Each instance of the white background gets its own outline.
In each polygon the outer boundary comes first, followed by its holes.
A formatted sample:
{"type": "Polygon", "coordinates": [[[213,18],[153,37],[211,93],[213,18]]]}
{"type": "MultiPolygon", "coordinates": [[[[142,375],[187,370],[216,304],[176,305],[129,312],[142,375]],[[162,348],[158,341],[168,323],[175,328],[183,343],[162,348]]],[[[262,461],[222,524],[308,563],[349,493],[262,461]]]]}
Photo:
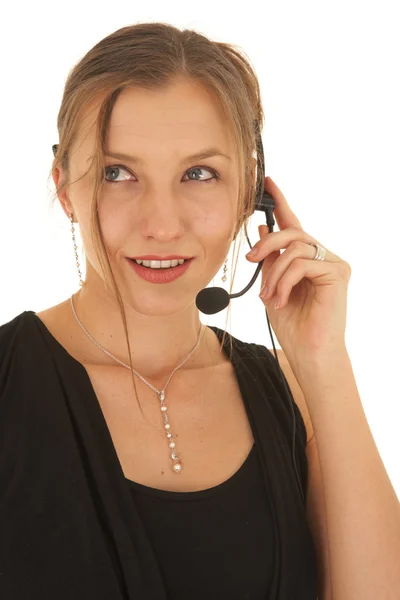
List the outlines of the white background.
{"type": "MultiPolygon", "coordinates": [[[[305,230],[352,266],[348,305],[346,341],[366,415],[392,483],[400,497],[399,382],[399,340],[400,320],[398,314],[399,208],[400,194],[399,171],[400,106],[399,75],[400,37],[395,2],[316,1],[208,2],[195,3],[173,1],[163,2],[74,2],[63,3],[27,2],[2,6],[0,46],[2,60],[0,106],[2,119],[0,153],[2,167],[0,249],[2,276],[1,281],[0,324],[27,310],[39,311],[61,302],[79,289],[69,223],[57,201],[53,210],[49,201],[54,182],[47,180],[52,158],[51,145],[58,142],[56,119],[67,73],[96,42],[121,27],[144,21],[162,21],[184,28],[192,28],[212,38],[241,46],[252,61],[259,78],[266,117],[263,138],[267,172],[280,187],[305,230]]],[[[263,306],[259,297],[259,279],[247,295],[231,303],[232,318],[227,330],[242,340],[260,343],[272,348],[263,306]]],[[[248,249],[244,242],[234,292],[245,286],[256,268],[243,258],[248,249]]],[[[262,213],[254,214],[249,231],[253,245],[258,239],[257,225],[264,222],[262,213]]],[[[225,328],[225,311],[201,320],[225,328]]],[[[219,272],[214,284],[221,285],[219,272]]]]}

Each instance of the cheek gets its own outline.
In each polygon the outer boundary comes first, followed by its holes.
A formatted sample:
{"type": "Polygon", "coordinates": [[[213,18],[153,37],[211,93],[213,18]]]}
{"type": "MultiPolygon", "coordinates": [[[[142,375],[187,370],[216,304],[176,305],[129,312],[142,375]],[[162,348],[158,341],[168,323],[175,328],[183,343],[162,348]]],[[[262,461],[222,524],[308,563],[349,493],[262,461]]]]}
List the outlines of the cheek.
{"type": "Polygon", "coordinates": [[[236,217],[235,208],[230,200],[229,196],[219,196],[215,201],[208,205],[206,210],[197,213],[193,221],[194,225],[205,232],[211,237],[215,237],[220,239],[227,238],[233,233],[236,217]]]}
{"type": "Polygon", "coordinates": [[[202,222],[201,228],[194,232],[197,239],[200,243],[204,253],[204,257],[208,267],[218,270],[223,263],[230,249],[233,237],[234,224],[231,219],[226,218],[226,215],[217,219],[214,214],[214,218],[211,216],[202,222]]]}
{"type": "Polygon", "coordinates": [[[103,236],[109,252],[112,256],[126,241],[130,239],[135,232],[133,224],[136,222],[135,216],[130,213],[121,203],[107,203],[102,195],[99,202],[98,212],[103,236]]]}
{"type": "Polygon", "coordinates": [[[213,248],[216,253],[218,249],[224,254],[224,258],[229,250],[233,237],[235,226],[235,215],[229,213],[229,211],[216,215],[215,213],[208,216],[201,225],[202,229],[202,236],[205,249],[209,248],[213,248]]]}

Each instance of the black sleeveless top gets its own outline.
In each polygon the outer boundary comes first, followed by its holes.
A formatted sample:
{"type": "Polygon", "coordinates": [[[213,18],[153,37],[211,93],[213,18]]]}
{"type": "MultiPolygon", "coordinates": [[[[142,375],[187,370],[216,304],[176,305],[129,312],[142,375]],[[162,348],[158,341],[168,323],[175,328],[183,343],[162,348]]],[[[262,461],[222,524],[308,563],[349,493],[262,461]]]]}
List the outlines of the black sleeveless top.
{"type": "Polygon", "coordinates": [[[273,565],[273,553],[271,521],[264,493],[255,443],[246,460],[236,473],[221,484],[205,490],[190,492],[174,492],[155,489],[128,480],[132,493],[149,536],[153,544],[168,592],[168,597],[175,600],[232,599],[265,600],[269,589],[273,565]]]}
{"type": "MultiPolygon", "coordinates": [[[[255,441],[250,453],[237,472],[217,486],[196,492],[172,492],[156,489],[128,480],[124,475],[105,420],[85,368],[61,346],[33,311],[26,311],[0,327],[0,510],[0,597],[4,600],[46,599],[125,600],[221,600],[317,600],[317,571],[315,550],[291,460],[292,418],[277,370],[276,359],[264,346],[243,342],[233,337],[234,349],[232,360],[255,441]]],[[[299,410],[294,403],[296,422],[296,455],[304,496],[307,488],[306,429],[299,410]]],[[[211,327],[221,340],[223,330],[211,327]]],[[[229,357],[229,340],[223,347],[229,357]]]]}

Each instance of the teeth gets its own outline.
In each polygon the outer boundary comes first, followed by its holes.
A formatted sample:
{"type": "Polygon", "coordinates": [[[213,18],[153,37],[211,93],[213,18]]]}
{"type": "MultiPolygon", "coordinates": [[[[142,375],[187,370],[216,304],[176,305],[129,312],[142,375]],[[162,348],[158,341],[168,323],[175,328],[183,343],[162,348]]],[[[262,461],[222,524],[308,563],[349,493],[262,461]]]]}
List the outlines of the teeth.
{"type": "Polygon", "coordinates": [[[161,261],[151,260],[141,260],[133,259],[137,264],[154,269],[165,268],[175,267],[176,266],[184,263],[186,259],[178,259],[161,261]]]}

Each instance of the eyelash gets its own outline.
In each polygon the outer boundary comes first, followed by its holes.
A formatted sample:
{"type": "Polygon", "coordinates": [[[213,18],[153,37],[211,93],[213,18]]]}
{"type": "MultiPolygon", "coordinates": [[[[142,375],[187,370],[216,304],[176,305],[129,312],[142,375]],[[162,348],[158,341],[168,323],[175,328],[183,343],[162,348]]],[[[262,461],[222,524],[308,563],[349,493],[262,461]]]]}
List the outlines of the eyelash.
{"type": "MultiPolygon", "coordinates": [[[[202,183],[209,183],[215,180],[219,180],[220,176],[216,170],[208,166],[202,165],[191,167],[191,168],[187,170],[185,174],[189,171],[196,169],[204,169],[208,171],[214,176],[206,180],[202,180],[188,179],[187,181],[197,182],[202,183]]],[[[118,169],[126,171],[132,175],[127,167],[117,164],[119,165],[110,165],[105,167],[105,172],[108,169],[118,169]]],[[[112,181],[106,180],[105,179],[106,183],[113,184],[129,183],[129,181],[112,181]]]]}

